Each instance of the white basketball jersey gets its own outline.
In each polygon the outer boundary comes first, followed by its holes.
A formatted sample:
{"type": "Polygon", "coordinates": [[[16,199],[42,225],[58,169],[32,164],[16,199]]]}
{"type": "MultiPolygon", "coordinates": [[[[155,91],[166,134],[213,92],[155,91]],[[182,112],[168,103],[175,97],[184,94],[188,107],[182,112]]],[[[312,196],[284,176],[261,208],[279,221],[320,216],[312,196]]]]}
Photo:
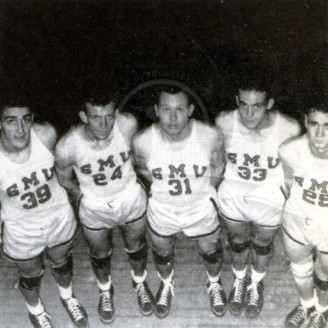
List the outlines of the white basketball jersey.
{"type": "Polygon", "coordinates": [[[206,142],[210,127],[196,120],[191,120],[191,134],[187,139],[176,142],[170,142],[165,140],[161,137],[158,125],[153,124],[150,131],[151,142],[150,156],[147,163],[147,167],[152,175],[151,199],[158,203],[170,205],[173,207],[192,207],[204,201],[208,202],[209,198],[217,196],[214,187],[210,185],[210,173],[211,146],[206,142]]]}
{"type": "Polygon", "coordinates": [[[262,134],[256,134],[247,133],[245,129],[238,120],[238,109],[232,112],[233,117],[233,127],[232,131],[222,130],[225,140],[226,162],[226,168],[224,176],[226,180],[232,180],[254,185],[270,184],[272,188],[276,187],[282,184],[283,180],[283,171],[278,156],[279,145],[285,140],[281,140],[281,128],[283,117],[278,113],[275,121],[269,129],[262,134]],[[245,132],[240,130],[244,128],[245,132]]]}
{"type": "Polygon", "coordinates": [[[294,170],[292,188],[291,186],[290,196],[285,205],[285,211],[293,213],[299,216],[311,219],[318,219],[327,220],[328,216],[328,159],[323,159],[313,156],[313,155],[310,149],[309,142],[306,136],[303,136],[282,147],[282,151],[287,152],[294,155],[292,164],[294,170]]]}
{"type": "Polygon", "coordinates": [[[56,175],[54,165],[54,155],[44,146],[35,133],[32,127],[31,132],[31,152],[28,160],[23,163],[15,163],[1,153],[0,154],[0,192],[1,210],[2,218],[9,224],[13,224],[17,226],[24,225],[30,228],[43,225],[55,218],[63,206],[68,205],[67,195],[65,191],[59,184],[56,175]]]}
{"type": "Polygon", "coordinates": [[[136,175],[134,171],[131,159],[131,145],[127,144],[116,122],[115,123],[112,131],[113,137],[109,145],[103,149],[91,149],[88,144],[82,141],[79,136],[75,133],[76,141],[76,164],[74,168],[79,181],[83,197],[93,200],[99,198],[111,197],[122,192],[136,183],[136,175]]]}

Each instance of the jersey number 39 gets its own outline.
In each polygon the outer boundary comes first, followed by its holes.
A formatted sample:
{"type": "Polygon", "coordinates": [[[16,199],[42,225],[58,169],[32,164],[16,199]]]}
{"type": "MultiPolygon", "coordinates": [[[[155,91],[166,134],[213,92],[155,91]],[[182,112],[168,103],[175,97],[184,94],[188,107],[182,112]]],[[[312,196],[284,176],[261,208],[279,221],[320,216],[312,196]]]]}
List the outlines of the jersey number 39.
{"type": "Polygon", "coordinates": [[[44,185],[36,189],[35,192],[30,192],[26,193],[21,196],[21,200],[26,202],[22,205],[24,209],[32,209],[36,207],[40,204],[42,204],[48,201],[51,197],[51,193],[48,185],[44,183],[44,185]]]}

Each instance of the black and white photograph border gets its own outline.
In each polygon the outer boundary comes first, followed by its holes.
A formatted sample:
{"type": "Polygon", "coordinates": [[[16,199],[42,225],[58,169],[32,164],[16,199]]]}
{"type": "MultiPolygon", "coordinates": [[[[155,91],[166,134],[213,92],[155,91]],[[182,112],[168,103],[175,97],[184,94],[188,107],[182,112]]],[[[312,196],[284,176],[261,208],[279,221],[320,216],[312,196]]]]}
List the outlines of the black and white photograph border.
{"type": "MultiPolygon", "coordinates": [[[[6,93],[21,94],[29,100],[35,113],[35,120],[52,122],[60,136],[79,121],[78,113],[81,100],[90,81],[105,81],[109,77],[116,80],[119,110],[134,114],[141,130],[157,120],[154,111],[154,94],[158,86],[168,84],[180,87],[192,96],[196,106],[194,118],[213,124],[216,115],[221,111],[235,108],[235,86],[240,76],[262,68],[272,81],[276,108],[298,120],[303,127],[301,112],[304,98],[328,88],[328,4],[326,0],[133,0],[0,0],[0,98],[6,93]]],[[[249,320],[243,313],[238,318],[228,313],[219,319],[211,311],[206,286],[206,273],[195,243],[178,234],[175,250],[175,292],[170,313],[165,319],[158,319],[154,314],[147,318],[140,313],[131,280],[129,263],[119,231],[113,230],[112,278],[114,289],[115,318],[110,327],[189,327],[274,328],[281,327],[288,312],[300,301],[282,244],[282,232],[276,234],[273,258],[265,278],[265,301],[263,309],[258,317],[249,320]]],[[[17,286],[17,267],[6,258],[0,251],[0,328],[30,327],[27,308],[17,286]]],[[[73,277],[74,291],[87,311],[91,328],[103,327],[97,312],[98,292],[97,283],[91,267],[86,243],[79,232],[73,254],[74,266],[73,277]]],[[[48,266],[42,279],[41,296],[56,328],[74,327],[60,301],[56,283],[48,266]]],[[[229,294],[233,281],[230,253],[226,243],[227,233],[223,228],[224,267],[221,278],[225,291],[229,294]]],[[[148,238],[148,282],[154,294],[159,283],[148,238]]]]}

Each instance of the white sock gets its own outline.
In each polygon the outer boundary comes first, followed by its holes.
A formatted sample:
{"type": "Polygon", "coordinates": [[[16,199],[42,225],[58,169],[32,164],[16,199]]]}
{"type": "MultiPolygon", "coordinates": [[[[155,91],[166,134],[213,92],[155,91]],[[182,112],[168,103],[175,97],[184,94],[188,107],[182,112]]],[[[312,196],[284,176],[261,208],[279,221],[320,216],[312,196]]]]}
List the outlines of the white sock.
{"type": "Polygon", "coordinates": [[[316,305],[317,303],[317,298],[318,297],[314,296],[309,300],[305,300],[301,298],[300,297],[300,302],[303,307],[307,309],[308,309],[316,305]]]}
{"type": "Polygon", "coordinates": [[[42,313],[44,311],[44,307],[43,304],[42,304],[40,299],[38,299],[38,303],[36,306],[28,305],[30,304],[26,303],[28,309],[30,313],[34,315],[38,315],[42,313]]]}
{"type": "Polygon", "coordinates": [[[245,278],[247,271],[247,266],[244,266],[246,267],[242,270],[236,270],[232,265],[232,270],[237,279],[241,279],[240,280],[244,278],[245,278]]]}
{"type": "Polygon", "coordinates": [[[260,273],[256,271],[253,267],[252,265],[251,272],[251,281],[254,282],[260,282],[264,277],[266,273],[267,272],[260,273]]]}
{"type": "Polygon", "coordinates": [[[70,283],[70,286],[66,288],[62,287],[63,286],[58,285],[60,296],[62,299],[66,300],[72,297],[73,293],[72,288],[72,283],[70,283]]]}
{"type": "Polygon", "coordinates": [[[323,306],[318,303],[315,305],[316,310],[321,313],[326,312],[328,309],[328,305],[324,306],[323,306]]]}
{"type": "Polygon", "coordinates": [[[97,280],[97,282],[98,286],[101,291],[108,291],[110,289],[111,285],[111,275],[109,275],[108,278],[108,282],[104,284],[102,283],[97,280]]]}
{"type": "Polygon", "coordinates": [[[208,281],[211,283],[215,283],[218,282],[218,281],[220,277],[221,272],[219,272],[219,274],[215,276],[212,276],[206,271],[208,277],[208,281]]]}
{"type": "Polygon", "coordinates": [[[134,282],[138,283],[136,284],[143,283],[146,279],[147,275],[147,271],[145,269],[143,275],[141,276],[136,276],[133,270],[131,270],[131,274],[134,281],[134,282]]]}
{"type": "Polygon", "coordinates": [[[163,282],[165,284],[170,284],[173,278],[174,272],[174,270],[172,270],[169,276],[166,278],[165,279],[163,278],[162,277],[158,271],[157,273],[159,277],[163,282]]]}

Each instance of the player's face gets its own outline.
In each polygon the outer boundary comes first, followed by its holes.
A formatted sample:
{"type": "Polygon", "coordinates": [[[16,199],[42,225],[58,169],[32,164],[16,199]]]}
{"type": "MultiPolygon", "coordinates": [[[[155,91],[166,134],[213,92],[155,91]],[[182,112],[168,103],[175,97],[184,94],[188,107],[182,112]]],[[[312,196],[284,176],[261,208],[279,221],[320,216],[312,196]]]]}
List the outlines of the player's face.
{"type": "Polygon", "coordinates": [[[239,93],[236,99],[242,123],[250,130],[254,130],[260,128],[262,124],[265,120],[269,109],[271,109],[274,103],[273,99],[267,100],[266,93],[267,92],[263,92],[254,90],[239,90],[239,93]]]}
{"type": "Polygon", "coordinates": [[[112,103],[105,105],[93,105],[89,103],[86,103],[86,112],[80,112],[80,117],[83,122],[87,125],[88,129],[92,136],[99,140],[103,140],[107,138],[111,134],[115,121],[116,112],[115,109],[115,105],[112,103]]]}
{"type": "Polygon", "coordinates": [[[317,153],[319,156],[324,154],[328,155],[328,114],[320,111],[316,110],[307,115],[306,119],[305,124],[307,128],[307,136],[308,134],[311,149],[315,156],[317,153]]]}
{"type": "Polygon", "coordinates": [[[192,115],[194,108],[193,104],[188,104],[188,99],[185,93],[181,92],[175,94],[171,94],[164,92],[160,93],[159,103],[155,107],[155,111],[157,116],[159,120],[159,124],[163,131],[169,136],[176,139],[183,138],[188,130],[189,118],[192,115]]]}
{"type": "Polygon", "coordinates": [[[9,107],[4,109],[2,114],[0,123],[1,139],[3,145],[8,151],[17,152],[24,149],[29,143],[30,139],[30,132],[32,125],[33,119],[33,115],[28,107],[9,107]]]}

